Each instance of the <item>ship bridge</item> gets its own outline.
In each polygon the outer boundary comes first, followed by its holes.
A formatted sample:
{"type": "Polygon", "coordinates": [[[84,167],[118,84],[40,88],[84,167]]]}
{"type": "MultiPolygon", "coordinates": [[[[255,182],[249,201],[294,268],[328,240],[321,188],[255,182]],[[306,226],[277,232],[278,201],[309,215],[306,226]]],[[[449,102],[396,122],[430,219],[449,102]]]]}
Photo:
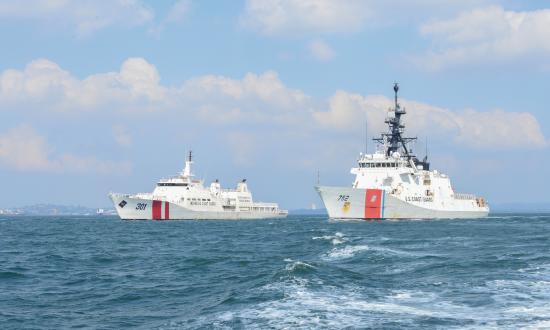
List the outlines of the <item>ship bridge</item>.
{"type": "Polygon", "coordinates": [[[185,166],[178,176],[167,178],[160,179],[157,183],[157,187],[188,187],[194,184],[199,184],[202,182],[199,180],[193,180],[193,175],[191,171],[191,166],[193,162],[192,159],[192,152],[190,151],[187,159],[185,163],[185,166]]]}

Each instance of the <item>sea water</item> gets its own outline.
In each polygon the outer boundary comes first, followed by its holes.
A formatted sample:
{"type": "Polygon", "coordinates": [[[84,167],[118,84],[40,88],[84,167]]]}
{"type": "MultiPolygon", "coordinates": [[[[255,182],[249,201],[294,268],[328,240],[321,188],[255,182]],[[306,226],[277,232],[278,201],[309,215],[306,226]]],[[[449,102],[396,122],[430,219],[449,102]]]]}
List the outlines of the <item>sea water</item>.
{"type": "Polygon", "coordinates": [[[485,328],[489,329],[550,328],[550,214],[507,214],[472,220],[333,221],[321,216],[291,216],[286,219],[247,221],[122,221],[115,217],[0,217],[0,328],[5,329],[50,329],[67,328],[120,329],[220,329],[247,328],[296,329],[347,328],[422,329],[485,328]]]}

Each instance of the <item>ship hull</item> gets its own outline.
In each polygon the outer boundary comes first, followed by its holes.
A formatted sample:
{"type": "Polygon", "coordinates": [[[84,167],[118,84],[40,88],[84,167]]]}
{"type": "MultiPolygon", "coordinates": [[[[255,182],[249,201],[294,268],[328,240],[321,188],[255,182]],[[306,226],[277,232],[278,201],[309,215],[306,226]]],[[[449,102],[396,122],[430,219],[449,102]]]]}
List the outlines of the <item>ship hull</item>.
{"type": "Polygon", "coordinates": [[[473,205],[474,202],[459,201],[446,203],[450,205],[440,204],[440,208],[429,207],[429,203],[423,203],[426,205],[416,205],[386,193],[384,190],[376,189],[360,189],[348,187],[336,187],[318,186],[316,188],[326,208],[330,218],[339,219],[409,219],[464,218],[477,218],[486,217],[489,212],[488,207],[480,207],[473,205]]]}
{"type": "Polygon", "coordinates": [[[288,214],[284,212],[275,213],[273,212],[231,211],[200,211],[192,210],[170,202],[143,198],[139,198],[126,195],[112,194],[110,196],[119,217],[124,220],[230,220],[253,219],[285,218],[288,214]]]}

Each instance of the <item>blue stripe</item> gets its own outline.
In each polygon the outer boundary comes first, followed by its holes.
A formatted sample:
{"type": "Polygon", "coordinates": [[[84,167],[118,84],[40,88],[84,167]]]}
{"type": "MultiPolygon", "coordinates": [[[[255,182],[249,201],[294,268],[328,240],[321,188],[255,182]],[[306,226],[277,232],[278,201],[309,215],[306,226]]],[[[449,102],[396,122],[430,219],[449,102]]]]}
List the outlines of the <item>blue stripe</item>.
{"type": "Polygon", "coordinates": [[[382,195],[381,208],[381,217],[383,220],[384,216],[384,210],[385,194],[385,190],[382,190],[382,194],[380,195],[382,195]]]}

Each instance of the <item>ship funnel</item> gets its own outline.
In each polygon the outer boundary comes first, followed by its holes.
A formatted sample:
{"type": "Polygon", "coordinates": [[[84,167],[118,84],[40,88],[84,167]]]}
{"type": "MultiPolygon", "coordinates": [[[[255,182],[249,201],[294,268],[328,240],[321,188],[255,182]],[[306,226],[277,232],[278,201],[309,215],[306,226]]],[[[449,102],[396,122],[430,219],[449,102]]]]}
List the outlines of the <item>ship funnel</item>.
{"type": "Polygon", "coordinates": [[[237,191],[242,192],[247,192],[248,190],[246,182],[246,179],[243,179],[242,181],[237,184],[237,191]]]}

